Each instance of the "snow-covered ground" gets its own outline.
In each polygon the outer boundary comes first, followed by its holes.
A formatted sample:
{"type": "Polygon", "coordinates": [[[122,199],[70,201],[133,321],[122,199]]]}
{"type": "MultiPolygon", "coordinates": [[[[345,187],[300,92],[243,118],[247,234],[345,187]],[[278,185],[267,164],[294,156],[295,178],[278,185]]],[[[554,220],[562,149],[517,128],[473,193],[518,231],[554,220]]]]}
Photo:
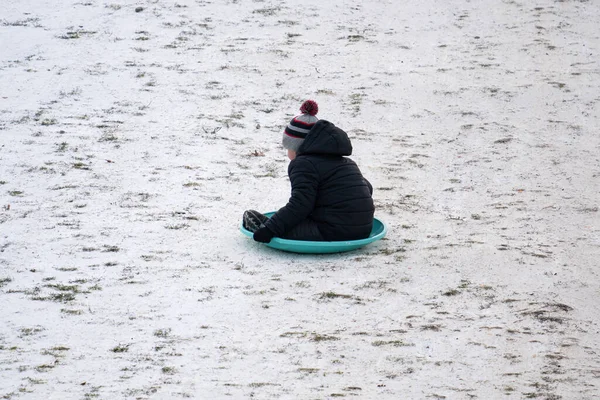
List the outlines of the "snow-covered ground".
{"type": "Polygon", "coordinates": [[[256,0],[100,1],[0,0],[0,399],[207,399],[240,398],[322,399],[340,397],[371,399],[600,399],[600,203],[600,5],[599,1],[433,0],[406,2],[387,0],[284,1],[256,0]],[[280,144],[283,127],[308,97],[320,103],[320,115],[346,130],[354,141],[354,158],[375,188],[376,214],[390,226],[387,238],[356,252],[322,256],[286,254],[256,244],[237,231],[243,209],[274,210],[288,199],[287,160],[280,144]]]}

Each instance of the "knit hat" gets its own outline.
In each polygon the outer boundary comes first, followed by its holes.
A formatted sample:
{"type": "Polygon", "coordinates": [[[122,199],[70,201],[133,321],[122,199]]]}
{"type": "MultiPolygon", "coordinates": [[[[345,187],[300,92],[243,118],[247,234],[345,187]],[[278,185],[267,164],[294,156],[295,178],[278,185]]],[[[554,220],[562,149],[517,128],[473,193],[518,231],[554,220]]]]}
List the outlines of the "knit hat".
{"type": "Polygon", "coordinates": [[[285,148],[297,152],[309,132],[313,126],[319,119],[315,116],[318,112],[318,106],[316,102],[312,100],[308,100],[304,102],[300,108],[302,114],[294,117],[286,127],[283,136],[282,143],[285,148]]]}

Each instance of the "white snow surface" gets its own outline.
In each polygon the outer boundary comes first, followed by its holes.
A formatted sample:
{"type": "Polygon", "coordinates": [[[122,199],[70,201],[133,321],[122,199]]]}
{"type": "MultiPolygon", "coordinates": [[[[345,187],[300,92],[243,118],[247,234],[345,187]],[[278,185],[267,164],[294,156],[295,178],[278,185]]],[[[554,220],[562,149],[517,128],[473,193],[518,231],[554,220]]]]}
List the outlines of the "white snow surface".
{"type": "Polygon", "coordinates": [[[426,0],[414,3],[385,0],[280,1],[256,0],[98,1],[0,0],[0,399],[326,399],[339,397],[367,399],[600,399],[600,213],[600,1],[426,0]],[[390,227],[386,238],[357,251],[331,255],[298,255],[269,249],[240,234],[238,225],[244,209],[274,210],[284,205],[290,193],[285,152],[280,144],[283,128],[306,98],[319,102],[319,115],[347,131],[354,144],[354,159],[375,188],[376,215],[390,227]]]}

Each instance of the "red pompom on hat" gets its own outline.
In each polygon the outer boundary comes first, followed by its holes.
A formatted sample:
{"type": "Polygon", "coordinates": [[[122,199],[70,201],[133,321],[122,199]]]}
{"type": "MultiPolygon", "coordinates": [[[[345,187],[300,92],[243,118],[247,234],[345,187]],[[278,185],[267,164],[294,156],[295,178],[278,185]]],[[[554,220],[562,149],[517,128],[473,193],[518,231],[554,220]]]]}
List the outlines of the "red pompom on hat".
{"type": "Polygon", "coordinates": [[[301,115],[294,117],[286,127],[283,136],[282,144],[287,149],[292,150],[297,152],[307,135],[318,120],[316,116],[319,110],[318,105],[314,100],[307,100],[300,106],[301,115]]]}
{"type": "Polygon", "coordinates": [[[318,105],[314,100],[307,100],[301,105],[300,109],[301,113],[306,114],[308,114],[315,117],[319,110],[318,105]]]}

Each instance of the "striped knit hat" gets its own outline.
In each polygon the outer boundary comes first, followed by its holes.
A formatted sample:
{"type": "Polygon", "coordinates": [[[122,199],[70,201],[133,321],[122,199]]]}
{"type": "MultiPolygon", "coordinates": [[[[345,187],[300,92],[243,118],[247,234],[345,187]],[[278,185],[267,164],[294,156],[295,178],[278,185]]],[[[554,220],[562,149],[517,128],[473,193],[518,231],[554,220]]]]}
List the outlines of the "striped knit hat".
{"type": "Polygon", "coordinates": [[[316,102],[312,100],[306,100],[300,108],[302,114],[297,116],[292,119],[285,129],[282,141],[284,148],[297,152],[309,132],[313,126],[319,119],[315,116],[318,112],[318,106],[316,102]]]}

